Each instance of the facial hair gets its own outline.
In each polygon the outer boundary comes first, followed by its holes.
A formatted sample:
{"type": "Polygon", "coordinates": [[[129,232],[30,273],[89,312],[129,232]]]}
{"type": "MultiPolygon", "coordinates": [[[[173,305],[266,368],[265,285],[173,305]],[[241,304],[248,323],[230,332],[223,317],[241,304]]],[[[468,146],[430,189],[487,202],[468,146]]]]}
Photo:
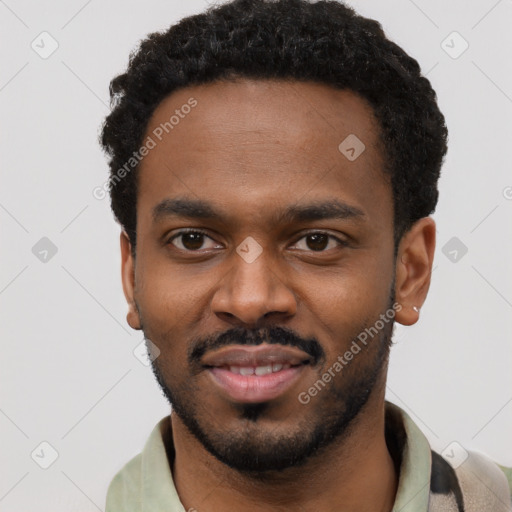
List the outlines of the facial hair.
{"type": "MultiPolygon", "coordinates": [[[[282,471],[288,468],[301,466],[314,456],[318,456],[335,441],[341,441],[350,434],[350,428],[370,397],[382,375],[386,371],[394,321],[390,321],[354,358],[346,368],[318,393],[300,412],[304,411],[293,429],[287,431],[277,428],[271,431],[259,428],[259,420],[264,417],[269,403],[240,404],[236,406],[240,421],[240,429],[226,431],[214,428],[205,422],[201,411],[209,406],[200,402],[200,390],[192,384],[193,376],[204,371],[197,362],[206,351],[235,343],[241,345],[257,345],[264,342],[296,346],[312,356],[315,366],[330,365],[320,344],[315,338],[304,339],[292,331],[281,327],[270,327],[252,331],[239,328],[229,330],[222,334],[192,341],[188,356],[191,379],[186,384],[177,384],[164,376],[166,370],[157,357],[151,364],[156,379],[173,410],[193,436],[216,458],[233,469],[257,478],[274,471],[282,471]]],[[[356,331],[360,333],[374,324],[368,321],[356,331]]],[[[390,309],[395,299],[392,293],[389,303],[390,309]]],[[[345,347],[349,347],[352,341],[358,341],[354,336],[345,347]]]]}

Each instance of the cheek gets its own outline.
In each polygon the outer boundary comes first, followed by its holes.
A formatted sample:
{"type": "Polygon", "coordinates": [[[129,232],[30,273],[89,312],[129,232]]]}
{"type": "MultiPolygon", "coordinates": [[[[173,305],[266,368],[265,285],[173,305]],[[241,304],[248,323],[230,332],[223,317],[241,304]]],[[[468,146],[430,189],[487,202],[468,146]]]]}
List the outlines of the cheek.
{"type": "Polygon", "coordinates": [[[136,271],[136,280],[135,299],[141,316],[142,326],[147,337],[157,345],[166,360],[180,360],[179,365],[184,369],[183,362],[187,356],[187,342],[199,333],[199,329],[204,327],[205,312],[209,312],[210,289],[215,285],[215,273],[204,274],[197,272],[193,275],[188,275],[155,258],[140,259],[141,264],[136,271]]]}
{"type": "Polygon", "coordinates": [[[308,284],[302,287],[301,297],[306,301],[305,308],[311,316],[309,321],[315,330],[321,332],[327,341],[324,348],[328,358],[332,359],[343,353],[352,340],[369,325],[373,323],[388,308],[392,281],[392,261],[379,265],[364,265],[355,267],[351,269],[345,268],[304,280],[308,284]]]}
{"type": "Polygon", "coordinates": [[[201,302],[201,298],[205,295],[208,285],[200,275],[189,276],[178,268],[173,268],[165,257],[159,256],[142,255],[136,270],[136,288],[135,293],[137,302],[145,318],[155,327],[167,328],[192,314],[201,302]]]}

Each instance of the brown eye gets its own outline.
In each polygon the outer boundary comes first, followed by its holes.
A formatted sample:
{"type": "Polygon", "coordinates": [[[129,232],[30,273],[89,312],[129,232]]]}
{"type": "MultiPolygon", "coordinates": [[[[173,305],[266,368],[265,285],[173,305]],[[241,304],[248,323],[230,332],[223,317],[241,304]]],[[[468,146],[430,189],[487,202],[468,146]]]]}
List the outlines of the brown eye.
{"type": "Polygon", "coordinates": [[[328,235],[320,234],[313,234],[306,237],[309,243],[307,243],[309,248],[315,251],[320,251],[325,249],[328,243],[329,239],[328,235]]]}
{"type": "Polygon", "coordinates": [[[211,249],[217,247],[216,243],[211,238],[201,231],[195,230],[188,231],[182,231],[177,233],[170,239],[168,243],[184,251],[197,251],[201,249],[211,249]],[[204,245],[207,240],[211,240],[210,246],[204,247],[204,245]]]}
{"type": "Polygon", "coordinates": [[[317,252],[322,252],[328,249],[347,245],[346,243],[336,237],[332,236],[327,233],[311,233],[304,236],[297,242],[296,246],[301,244],[298,243],[303,240],[307,241],[303,245],[303,247],[297,247],[302,250],[307,250],[317,252]],[[332,245],[331,241],[334,241],[334,245],[332,245]]]}
{"type": "Polygon", "coordinates": [[[186,249],[191,250],[195,250],[200,249],[204,242],[204,235],[200,233],[187,233],[182,235],[182,244],[186,249]]]}

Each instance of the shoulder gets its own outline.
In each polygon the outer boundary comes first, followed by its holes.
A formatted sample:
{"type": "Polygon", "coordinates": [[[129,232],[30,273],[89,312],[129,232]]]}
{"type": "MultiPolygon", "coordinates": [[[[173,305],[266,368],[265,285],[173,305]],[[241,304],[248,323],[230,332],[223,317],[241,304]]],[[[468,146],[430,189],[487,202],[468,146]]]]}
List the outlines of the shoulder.
{"type": "MultiPolygon", "coordinates": [[[[179,510],[179,500],[174,485],[165,446],[162,437],[170,427],[169,416],[165,416],[155,425],[143,448],[142,452],[130,459],[116,474],[110,483],[107,491],[106,506],[105,512],[142,512],[142,502],[153,511],[162,503],[177,504],[179,510]]],[[[169,446],[170,455],[173,456],[173,448],[169,446]]]]}
{"type": "Polygon", "coordinates": [[[490,459],[482,454],[470,451],[459,454],[449,464],[450,454],[445,454],[445,458],[432,450],[432,463],[430,501],[429,511],[441,511],[482,512],[486,511],[499,512],[512,512],[511,491],[507,478],[501,468],[490,459]]]}
{"type": "Polygon", "coordinates": [[[125,512],[139,512],[141,509],[141,487],[142,465],[142,453],[139,453],[127,462],[119,472],[114,477],[108,487],[105,512],[117,512],[122,509],[125,512]]]}

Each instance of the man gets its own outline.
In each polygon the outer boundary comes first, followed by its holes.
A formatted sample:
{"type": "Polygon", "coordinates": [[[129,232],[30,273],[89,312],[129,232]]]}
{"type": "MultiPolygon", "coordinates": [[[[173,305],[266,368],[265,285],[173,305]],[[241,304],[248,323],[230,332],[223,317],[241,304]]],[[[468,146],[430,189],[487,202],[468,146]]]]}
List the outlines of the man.
{"type": "Polygon", "coordinates": [[[380,25],[338,2],[236,0],[183,20],[164,33],[150,35],[131,58],[128,70],[111,82],[113,109],[103,128],[101,143],[110,156],[112,209],[121,225],[122,277],[130,326],[144,332],[154,373],[173,410],[155,426],[142,453],[131,460],[113,479],[107,495],[107,512],[130,511],[460,511],[512,511],[507,479],[498,466],[476,452],[455,469],[431,449],[425,437],[403,410],[385,400],[385,383],[394,321],[408,326],[417,322],[429,288],[435,244],[435,223],[429,216],[437,206],[437,182],[446,148],[447,131],[432,88],[415,61],[385,37],[380,25]]]}

